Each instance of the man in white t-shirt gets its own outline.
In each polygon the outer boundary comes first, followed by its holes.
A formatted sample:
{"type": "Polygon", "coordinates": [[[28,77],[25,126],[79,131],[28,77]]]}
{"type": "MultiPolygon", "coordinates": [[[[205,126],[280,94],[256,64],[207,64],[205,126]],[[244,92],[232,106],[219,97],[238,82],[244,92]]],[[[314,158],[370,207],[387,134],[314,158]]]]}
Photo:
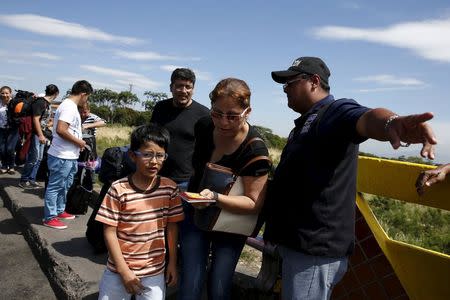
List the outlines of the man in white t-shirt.
{"type": "Polygon", "coordinates": [[[86,143],[82,138],[81,118],[78,110],[78,106],[83,106],[87,101],[89,96],[93,91],[92,87],[89,82],[82,80],[76,82],[73,86],[69,97],[62,102],[56,111],[53,122],[53,137],[51,145],[48,151],[48,157],[47,161],[49,172],[49,178],[44,200],[44,226],[59,229],[64,229],[68,226],[60,220],[63,219],[74,219],[74,216],[65,212],[66,195],[69,188],[72,185],[74,177],[77,171],[77,160],[79,156],[80,150],[84,149],[86,143]]]}

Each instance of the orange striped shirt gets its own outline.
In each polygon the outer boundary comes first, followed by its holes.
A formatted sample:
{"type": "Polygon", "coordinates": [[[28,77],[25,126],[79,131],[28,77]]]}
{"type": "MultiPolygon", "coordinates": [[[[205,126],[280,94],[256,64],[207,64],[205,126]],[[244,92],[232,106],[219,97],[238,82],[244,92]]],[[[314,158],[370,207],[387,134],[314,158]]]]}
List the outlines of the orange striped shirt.
{"type": "MultiPolygon", "coordinates": [[[[99,209],[96,220],[103,223],[117,228],[117,236],[123,256],[128,266],[138,277],[153,276],[163,272],[165,267],[165,228],[168,222],[178,222],[184,219],[183,211],[176,183],[167,178],[158,176],[154,187],[147,191],[140,190],[132,183],[131,176],[116,181],[112,184],[99,209]]],[[[118,273],[112,260],[108,257],[107,268],[112,271],[118,273]]]]}

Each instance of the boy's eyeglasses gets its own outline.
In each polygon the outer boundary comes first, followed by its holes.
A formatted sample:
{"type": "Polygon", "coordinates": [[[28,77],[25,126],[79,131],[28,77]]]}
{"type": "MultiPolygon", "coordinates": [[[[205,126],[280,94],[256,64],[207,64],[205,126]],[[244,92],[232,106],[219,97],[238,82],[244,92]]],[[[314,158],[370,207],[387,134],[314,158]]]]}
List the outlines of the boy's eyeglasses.
{"type": "Polygon", "coordinates": [[[149,152],[133,151],[136,155],[141,157],[143,161],[150,161],[156,158],[157,162],[161,162],[167,159],[168,155],[167,153],[161,153],[149,152]]]}
{"type": "Polygon", "coordinates": [[[217,111],[213,109],[211,109],[210,114],[212,118],[221,119],[221,118],[225,118],[229,121],[234,122],[239,120],[244,117],[245,114],[248,109],[247,107],[242,113],[238,114],[225,114],[217,111]]]}
{"type": "Polygon", "coordinates": [[[297,81],[304,80],[304,79],[308,79],[312,76],[308,74],[300,74],[299,76],[301,77],[298,77],[286,82],[287,83],[283,84],[283,89],[285,89],[291,84],[297,81]]]}

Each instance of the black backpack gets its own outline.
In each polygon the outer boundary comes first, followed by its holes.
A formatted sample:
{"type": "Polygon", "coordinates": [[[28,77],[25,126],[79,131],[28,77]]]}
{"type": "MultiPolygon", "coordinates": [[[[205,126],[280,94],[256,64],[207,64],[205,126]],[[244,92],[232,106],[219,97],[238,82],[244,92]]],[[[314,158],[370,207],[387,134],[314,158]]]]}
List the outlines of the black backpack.
{"type": "Polygon", "coordinates": [[[16,93],[13,99],[10,100],[8,104],[8,122],[12,125],[19,125],[21,121],[21,118],[25,117],[32,116],[32,104],[35,99],[34,93],[26,91],[20,90],[16,90],[16,93]]]}
{"type": "Polygon", "coordinates": [[[112,183],[113,182],[130,174],[135,171],[135,166],[128,155],[128,147],[112,147],[105,150],[102,159],[99,174],[99,178],[102,183],[104,183],[96,203],[95,204],[91,215],[87,224],[86,237],[93,248],[95,253],[100,254],[106,252],[107,250],[103,234],[103,223],[96,221],[95,218],[103,200],[112,183]]]}
{"type": "Polygon", "coordinates": [[[134,172],[136,167],[127,154],[128,150],[128,145],[123,147],[112,147],[105,150],[101,160],[101,164],[99,174],[99,179],[102,183],[111,185],[110,184],[116,180],[124,177],[134,172]]]}

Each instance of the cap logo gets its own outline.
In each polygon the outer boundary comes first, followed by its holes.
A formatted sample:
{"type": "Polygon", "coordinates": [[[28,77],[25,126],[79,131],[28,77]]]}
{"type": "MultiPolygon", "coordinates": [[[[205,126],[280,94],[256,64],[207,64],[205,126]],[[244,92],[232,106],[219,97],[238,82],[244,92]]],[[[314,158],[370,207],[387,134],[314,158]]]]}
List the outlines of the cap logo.
{"type": "Polygon", "coordinates": [[[298,67],[301,63],[303,61],[300,59],[296,59],[292,64],[292,66],[298,67]]]}

